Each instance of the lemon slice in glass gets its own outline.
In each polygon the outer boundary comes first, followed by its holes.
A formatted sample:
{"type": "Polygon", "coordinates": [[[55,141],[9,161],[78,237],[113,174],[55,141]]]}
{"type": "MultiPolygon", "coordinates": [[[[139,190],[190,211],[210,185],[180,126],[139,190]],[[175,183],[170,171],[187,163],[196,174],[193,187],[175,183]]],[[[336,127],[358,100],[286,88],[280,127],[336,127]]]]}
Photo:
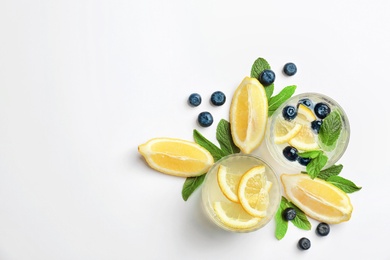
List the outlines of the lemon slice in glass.
{"type": "Polygon", "coordinates": [[[247,229],[251,228],[255,226],[259,223],[261,219],[252,216],[245,211],[240,204],[232,202],[222,202],[218,201],[213,203],[213,207],[216,214],[220,221],[227,226],[236,229],[247,229]]]}

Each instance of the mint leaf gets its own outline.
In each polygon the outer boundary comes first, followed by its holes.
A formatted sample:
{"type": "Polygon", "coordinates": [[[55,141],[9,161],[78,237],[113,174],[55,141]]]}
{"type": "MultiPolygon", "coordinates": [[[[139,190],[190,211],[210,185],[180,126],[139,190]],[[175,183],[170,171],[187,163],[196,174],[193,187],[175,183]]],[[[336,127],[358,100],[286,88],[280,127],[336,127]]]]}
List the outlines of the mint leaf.
{"type": "Polygon", "coordinates": [[[308,219],[304,212],[296,206],[291,202],[289,202],[289,206],[294,208],[296,212],[296,216],[291,222],[297,227],[304,230],[310,230],[311,228],[311,224],[308,219]]]}
{"type": "Polygon", "coordinates": [[[214,159],[214,161],[218,161],[220,159],[225,156],[224,152],[210,141],[207,139],[199,132],[195,129],[194,129],[193,133],[193,137],[196,143],[197,143],[206,149],[210,152],[214,159]]]}
{"type": "Polygon", "coordinates": [[[195,177],[187,177],[183,185],[182,192],[182,197],[184,201],[188,201],[187,200],[190,196],[203,182],[206,175],[207,174],[205,174],[195,177]]]}
{"type": "Polygon", "coordinates": [[[268,116],[271,116],[277,109],[280,105],[281,105],[293,95],[296,89],[296,87],[295,85],[291,85],[284,88],[276,95],[272,97],[269,99],[268,110],[268,116]]]}
{"type": "Polygon", "coordinates": [[[307,172],[309,176],[313,179],[317,177],[319,174],[321,170],[326,164],[328,160],[327,156],[322,152],[318,154],[318,156],[312,159],[311,160],[306,167],[307,172]]]}
{"type": "Polygon", "coordinates": [[[341,132],[342,126],[342,121],[340,113],[337,111],[333,111],[324,119],[320,129],[318,137],[320,142],[322,145],[324,150],[330,151],[334,148],[339,137],[341,132]]]}
{"type": "Polygon", "coordinates": [[[343,165],[334,165],[324,170],[321,170],[318,176],[317,177],[324,180],[327,180],[329,177],[337,175],[342,171],[343,167],[343,165]]]}
{"type": "Polygon", "coordinates": [[[351,181],[344,178],[340,176],[331,176],[325,180],[330,183],[331,183],[342,190],[347,193],[352,193],[360,190],[361,188],[356,185],[351,181]]]}
{"type": "Polygon", "coordinates": [[[267,101],[270,102],[271,97],[274,91],[274,83],[272,83],[272,84],[266,87],[264,87],[266,93],[267,101]]]}
{"type": "Polygon", "coordinates": [[[280,240],[284,237],[287,232],[288,227],[288,223],[283,217],[283,212],[288,206],[288,202],[286,198],[282,196],[280,204],[278,209],[274,217],[276,225],[275,232],[275,237],[279,240],[280,240]]]}
{"type": "Polygon", "coordinates": [[[226,155],[227,155],[240,152],[240,150],[234,143],[232,138],[230,124],[227,120],[221,119],[217,127],[217,131],[216,136],[218,142],[219,142],[222,152],[226,155]]]}
{"type": "Polygon", "coordinates": [[[265,70],[265,69],[269,69],[271,68],[269,64],[265,59],[260,57],[261,58],[256,59],[252,66],[251,71],[251,77],[254,78],[258,79],[261,72],[265,70]]]}
{"type": "Polygon", "coordinates": [[[317,157],[322,153],[324,153],[320,150],[312,150],[314,151],[310,151],[302,152],[298,153],[299,156],[303,158],[308,158],[313,159],[317,157]]]}

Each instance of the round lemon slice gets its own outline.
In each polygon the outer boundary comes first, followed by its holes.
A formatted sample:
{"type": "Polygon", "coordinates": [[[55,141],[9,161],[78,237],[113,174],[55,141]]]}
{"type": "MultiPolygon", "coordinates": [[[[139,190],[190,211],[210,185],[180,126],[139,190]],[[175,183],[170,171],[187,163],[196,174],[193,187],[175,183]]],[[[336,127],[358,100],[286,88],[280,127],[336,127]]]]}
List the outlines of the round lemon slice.
{"type": "Polygon", "coordinates": [[[310,217],[316,220],[330,224],[335,224],[350,220],[353,208],[349,198],[346,193],[335,186],[319,178],[311,179],[309,175],[305,174],[281,174],[281,180],[285,191],[286,197],[310,217]]]}
{"type": "Polygon", "coordinates": [[[269,191],[271,187],[272,183],[267,181],[265,173],[265,168],[264,164],[259,166],[256,166],[247,171],[242,177],[238,189],[238,197],[241,204],[245,211],[246,211],[251,215],[255,217],[265,217],[267,214],[267,210],[269,203],[269,191]]]}
{"type": "Polygon", "coordinates": [[[231,202],[220,202],[218,201],[213,203],[213,208],[217,216],[222,223],[231,228],[236,229],[247,229],[251,228],[255,226],[259,223],[261,219],[252,216],[245,211],[240,204],[231,202]]]}
{"type": "Polygon", "coordinates": [[[282,144],[287,142],[298,134],[302,127],[302,125],[298,124],[294,121],[290,121],[284,120],[281,116],[276,119],[274,130],[274,142],[277,144],[282,144]]]}
{"type": "Polygon", "coordinates": [[[293,138],[288,141],[289,144],[299,150],[304,151],[316,150],[319,149],[319,146],[316,139],[314,134],[310,126],[306,125],[303,125],[301,129],[293,138]]]}
{"type": "Polygon", "coordinates": [[[242,175],[233,173],[229,173],[227,167],[223,165],[220,165],[218,169],[217,176],[217,178],[218,184],[222,192],[225,196],[225,197],[234,202],[239,202],[237,194],[238,190],[238,186],[242,175]]]}

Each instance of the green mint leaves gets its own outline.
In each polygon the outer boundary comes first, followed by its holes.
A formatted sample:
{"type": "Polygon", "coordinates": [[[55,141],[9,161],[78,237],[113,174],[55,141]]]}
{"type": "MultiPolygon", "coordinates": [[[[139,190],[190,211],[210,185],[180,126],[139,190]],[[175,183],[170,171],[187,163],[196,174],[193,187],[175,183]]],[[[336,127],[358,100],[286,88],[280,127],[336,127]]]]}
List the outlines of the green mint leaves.
{"type": "Polygon", "coordinates": [[[285,209],[290,208],[294,208],[297,214],[296,217],[290,222],[292,223],[297,227],[304,230],[310,230],[311,228],[311,224],[308,219],[304,212],[303,212],[291,202],[289,202],[286,198],[282,196],[280,205],[279,206],[278,210],[274,217],[276,225],[275,232],[275,237],[279,240],[280,240],[284,237],[287,232],[288,228],[288,221],[286,221],[283,217],[283,213],[285,209]]]}
{"type": "Polygon", "coordinates": [[[312,179],[316,178],[320,172],[322,168],[327,164],[328,158],[324,153],[323,151],[319,150],[315,150],[311,151],[305,152],[298,154],[303,158],[310,158],[311,160],[307,166],[306,167],[307,172],[312,179]]]}
{"type": "MultiPolygon", "coordinates": [[[[272,97],[274,90],[274,84],[272,84],[266,87],[265,86],[265,90],[269,105],[268,108],[268,116],[270,116],[274,113],[276,109],[293,95],[296,89],[295,85],[284,87],[277,95],[273,96],[272,97]]],[[[251,77],[254,78],[258,79],[263,70],[270,69],[271,69],[270,65],[269,64],[265,59],[260,57],[260,58],[256,59],[252,66],[251,71],[251,77]]]]}
{"type": "MultiPolygon", "coordinates": [[[[196,143],[200,145],[210,152],[214,159],[214,161],[217,161],[225,156],[235,153],[239,153],[240,149],[234,144],[231,133],[230,127],[230,123],[225,119],[221,119],[217,126],[216,135],[217,140],[220,146],[220,148],[203,136],[200,132],[195,129],[193,131],[193,137],[196,143]]],[[[187,177],[183,185],[182,192],[182,196],[183,200],[187,201],[191,194],[203,183],[206,173],[202,175],[195,177],[187,177]]]]}
{"type": "Polygon", "coordinates": [[[337,111],[333,111],[324,119],[320,129],[318,137],[322,147],[328,151],[333,150],[335,146],[340,135],[342,127],[342,121],[340,113],[337,111]]]}

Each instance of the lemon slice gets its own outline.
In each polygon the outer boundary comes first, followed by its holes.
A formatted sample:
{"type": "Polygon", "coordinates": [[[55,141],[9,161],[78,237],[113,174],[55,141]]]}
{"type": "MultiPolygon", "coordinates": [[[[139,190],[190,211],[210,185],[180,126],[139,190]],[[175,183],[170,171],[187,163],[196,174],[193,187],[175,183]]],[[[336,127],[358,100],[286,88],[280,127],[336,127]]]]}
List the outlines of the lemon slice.
{"type": "Polygon", "coordinates": [[[256,166],[247,171],[242,177],[238,189],[238,197],[241,204],[245,211],[246,211],[251,215],[255,217],[265,217],[267,214],[267,210],[269,203],[269,191],[271,187],[272,183],[267,181],[265,173],[265,168],[264,164],[259,166],[256,166]]]}
{"type": "Polygon", "coordinates": [[[183,177],[191,177],[198,176],[207,172],[208,170],[214,162],[212,155],[206,149],[194,142],[179,139],[169,138],[154,138],[143,144],[138,147],[139,153],[143,156],[150,167],[162,173],[183,177]]]}
{"type": "Polygon", "coordinates": [[[299,150],[306,151],[315,150],[319,149],[319,146],[317,142],[314,134],[310,126],[306,125],[303,125],[301,129],[293,138],[288,141],[288,143],[294,147],[299,150]]]}
{"type": "Polygon", "coordinates": [[[298,124],[294,121],[290,121],[284,120],[281,116],[276,119],[274,130],[274,141],[276,144],[280,144],[285,143],[287,142],[298,134],[302,127],[302,125],[298,124]]]}
{"type": "Polygon", "coordinates": [[[232,137],[235,144],[239,147],[242,152],[248,154],[260,146],[265,134],[268,116],[268,103],[264,87],[260,83],[256,78],[245,77],[235,91],[230,108],[230,118],[232,137]]]}
{"type": "Polygon", "coordinates": [[[285,191],[286,197],[310,217],[319,221],[331,224],[335,224],[350,220],[353,208],[347,194],[335,186],[321,179],[316,178],[312,180],[308,174],[281,174],[281,180],[285,191]]]}
{"type": "Polygon", "coordinates": [[[220,165],[218,169],[217,176],[217,178],[218,184],[222,192],[225,196],[225,197],[234,202],[239,202],[237,194],[238,190],[238,185],[240,181],[242,175],[233,173],[229,173],[227,167],[223,165],[220,165]]]}
{"type": "Polygon", "coordinates": [[[223,224],[231,228],[236,229],[247,229],[251,228],[255,226],[260,222],[261,218],[256,218],[252,216],[245,211],[240,204],[231,202],[220,202],[218,201],[213,203],[213,208],[217,216],[223,224]]]}
{"type": "Polygon", "coordinates": [[[309,125],[312,121],[316,120],[316,117],[312,110],[304,105],[300,104],[298,107],[298,112],[297,116],[295,120],[297,123],[302,124],[309,125]]]}

